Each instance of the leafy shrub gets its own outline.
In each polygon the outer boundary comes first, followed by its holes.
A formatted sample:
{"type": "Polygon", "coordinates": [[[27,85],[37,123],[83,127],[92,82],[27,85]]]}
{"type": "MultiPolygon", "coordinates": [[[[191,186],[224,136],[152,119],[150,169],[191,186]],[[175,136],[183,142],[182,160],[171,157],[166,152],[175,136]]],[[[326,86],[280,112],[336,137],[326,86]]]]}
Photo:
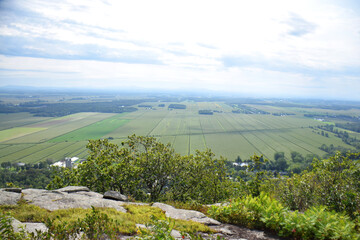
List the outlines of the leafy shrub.
{"type": "Polygon", "coordinates": [[[276,200],[271,198],[266,194],[262,192],[259,196],[255,197],[251,196],[236,199],[226,206],[214,206],[209,210],[209,214],[220,221],[258,229],[266,229],[277,232],[281,236],[292,237],[302,239],[360,239],[360,232],[357,230],[358,226],[347,216],[343,213],[338,213],[334,211],[327,211],[326,207],[322,206],[312,207],[303,213],[290,211],[276,200]]]}
{"type": "MultiPolygon", "coordinates": [[[[140,228],[138,228],[138,232],[139,236],[138,236],[133,239],[146,240],[175,240],[175,238],[171,235],[172,231],[176,225],[174,220],[173,220],[169,218],[158,218],[154,216],[151,217],[151,222],[148,224],[146,224],[146,229],[140,228]]],[[[183,239],[186,238],[186,239],[195,240],[202,240],[204,239],[200,234],[196,233],[186,232],[182,231],[181,234],[183,239]]],[[[218,238],[213,238],[213,237],[206,239],[215,239],[220,240],[225,238],[216,237],[218,238]]]]}
{"type": "Polygon", "coordinates": [[[214,206],[209,209],[209,214],[213,217],[217,219],[222,222],[226,222],[248,227],[253,228],[262,229],[267,228],[275,230],[279,228],[279,222],[283,221],[283,216],[286,209],[277,201],[270,198],[269,196],[262,192],[259,196],[255,197],[249,195],[242,198],[239,198],[231,201],[229,205],[220,207],[214,206]]]}
{"type": "Polygon", "coordinates": [[[106,236],[107,238],[114,239],[118,233],[118,230],[116,226],[116,222],[109,218],[107,214],[101,213],[93,207],[91,213],[87,214],[85,218],[72,222],[61,221],[60,217],[58,216],[54,219],[47,219],[46,224],[48,228],[48,232],[39,232],[31,234],[32,239],[43,239],[48,240],[52,239],[56,240],[69,239],[77,239],[80,235],[84,239],[100,239],[106,236]]]}
{"type": "Polygon", "coordinates": [[[9,213],[5,214],[0,212],[0,235],[1,239],[17,240],[21,240],[28,239],[24,231],[25,230],[21,230],[20,232],[15,232],[13,227],[11,223],[12,221],[11,217],[9,213]]]}
{"type": "Polygon", "coordinates": [[[299,175],[295,174],[289,178],[269,179],[262,184],[262,188],[268,191],[279,200],[291,209],[303,211],[313,206],[322,205],[327,206],[328,209],[340,212],[344,211],[353,218],[359,215],[360,211],[360,159],[360,153],[350,153],[345,156],[338,153],[334,156],[323,160],[314,159],[311,171],[305,171],[299,175]]]}
{"type": "Polygon", "coordinates": [[[283,224],[279,235],[286,236],[298,237],[302,239],[359,239],[360,235],[356,230],[356,224],[349,219],[345,214],[337,213],[333,211],[331,212],[326,210],[326,207],[322,206],[312,207],[303,213],[296,212],[292,212],[288,213],[283,224]]]}
{"type": "Polygon", "coordinates": [[[141,235],[138,237],[136,237],[136,239],[147,240],[153,240],[164,239],[172,240],[176,239],[171,235],[171,230],[172,232],[175,223],[168,218],[169,219],[161,219],[157,218],[154,216],[151,217],[151,222],[148,224],[146,224],[146,228],[138,228],[138,233],[141,235]]]}

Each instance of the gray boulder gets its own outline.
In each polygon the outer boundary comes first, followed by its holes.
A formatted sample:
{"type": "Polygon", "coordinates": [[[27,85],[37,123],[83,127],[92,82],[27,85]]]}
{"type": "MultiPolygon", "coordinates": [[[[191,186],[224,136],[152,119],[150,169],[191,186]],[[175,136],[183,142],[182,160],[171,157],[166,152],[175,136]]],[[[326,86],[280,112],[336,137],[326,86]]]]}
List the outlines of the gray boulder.
{"type": "Polygon", "coordinates": [[[116,191],[108,191],[104,193],[103,198],[107,199],[111,199],[121,201],[128,201],[128,197],[116,191]]]}
{"type": "Polygon", "coordinates": [[[21,197],[21,193],[14,192],[3,190],[5,189],[1,189],[0,192],[0,205],[16,205],[18,201],[19,201],[21,197]]]}
{"type": "Polygon", "coordinates": [[[91,208],[92,206],[97,207],[106,207],[113,208],[117,210],[123,212],[127,211],[121,206],[125,203],[102,198],[104,195],[94,192],[86,191],[86,188],[66,188],[60,189],[53,191],[44,190],[40,189],[26,189],[22,191],[24,200],[25,200],[29,203],[52,211],[60,209],[79,208],[91,208]]]}
{"type": "Polygon", "coordinates": [[[182,235],[180,231],[176,230],[172,229],[174,230],[171,230],[171,236],[176,239],[182,239],[182,235]]]}
{"type": "Polygon", "coordinates": [[[25,222],[23,223],[14,218],[13,217],[11,225],[13,226],[15,232],[19,232],[23,229],[25,232],[29,232],[36,233],[36,231],[48,232],[48,229],[44,223],[37,223],[25,222]]]}
{"type": "Polygon", "coordinates": [[[162,203],[155,203],[151,206],[156,207],[157,207],[165,211],[166,216],[172,218],[176,219],[189,220],[207,225],[220,225],[221,223],[213,219],[208,217],[204,214],[200,212],[192,210],[177,209],[169,205],[162,203]]]}

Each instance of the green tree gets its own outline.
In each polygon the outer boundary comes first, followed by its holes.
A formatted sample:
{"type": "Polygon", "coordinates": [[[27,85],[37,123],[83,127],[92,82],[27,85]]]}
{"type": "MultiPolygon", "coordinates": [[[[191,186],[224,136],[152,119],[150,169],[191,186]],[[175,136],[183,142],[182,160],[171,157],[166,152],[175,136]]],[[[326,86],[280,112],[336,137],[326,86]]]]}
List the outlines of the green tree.
{"type": "Polygon", "coordinates": [[[109,142],[107,138],[102,140],[89,140],[87,147],[89,150],[89,156],[85,162],[79,165],[79,166],[76,170],[78,173],[78,181],[80,185],[87,186],[97,192],[104,192],[110,190],[118,191],[123,194],[130,194],[135,189],[138,182],[137,175],[139,171],[135,159],[130,155],[130,151],[126,148],[121,148],[117,145],[109,142]]]}
{"type": "Polygon", "coordinates": [[[346,211],[349,215],[353,217],[357,216],[360,210],[360,153],[349,153],[345,155],[338,152],[334,156],[327,159],[319,160],[315,158],[312,164],[312,169],[309,171],[304,171],[300,174],[295,174],[288,178],[276,179],[269,181],[276,184],[272,191],[275,196],[293,210],[304,210],[312,206],[321,205],[327,206],[328,208],[339,212],[346,211]]]}
{"type": "Polygon", "coordinates": [[[289,166],[285,158],[285,156],[284,152],[276,152],[274,155],[275,162],[273,163],[273,167],[275,170],[282,171],[286,171],[286,170],[289,166]]]}
{"type": "Polygon", "coordinates": [[[291,158],[294,163],[300,163],[304,161],[304,157],[299,153],[295,151],[292,151],[291,154],[291,158]]]}
{"type": "Polygon", "coordinates": [[[63,187],[69,185],[81,185],[89,187],[92,191],[103,192],[110,190],[115,190],[127,195],[131,195],[139,200],[148,200],[152,201],[165,200],[177,200],[181,201],[194,200],[205,203],[215,202],[228,198],[238,185],[230,181],[227,176],[227,170],[224,158],[216,159],[213,153],[209,150],[202,151],[197,151],[195,155],[183,156],[176,154],[169,144],[165,145],[161,143],[152,137],[148,137],[132,135],[120,146],[110,143],[108,139],[100,140],[90,140],[87,146],[89,150],[89,156],[86,161],[80,164],[74,169],[56,169],[52,182],[47,186],[51,189],[63,187]]]}
{"type": "Polygon", "coordinates": [[[133,160],[134,164],[138,166],[138,171],[141,187],[150,194],[150,201],[157,201],[165,191],[165,187],[169,185],[173,175],[177,169],[176,167],[178,159],[180,158],[180,154],[175,154],[174,150],[169,145],[164,145],[152,137],[148,137],[132,135],[122,145],[128,147],[130,156],[133,160]]]}
{"type": "Polygon", "coordinates": [[[54,176],[48,187],[50,189],[59,188],[70,185],[79,185],[86,186],[90,189],[97,192],[104,192],[110,190],[120,191],[123,194],[130,194],[136,187],[139,180],[137,176],[138,170],[133,158],[132,158],[127,148],[120,148],[116,145],[109,142],[107,138],[102,140],[89,140],[87,147],[89,150],[89,155],[86,161],[78,165],[78,167],[73,169],[61,168],[55,168],[54,176]]]}

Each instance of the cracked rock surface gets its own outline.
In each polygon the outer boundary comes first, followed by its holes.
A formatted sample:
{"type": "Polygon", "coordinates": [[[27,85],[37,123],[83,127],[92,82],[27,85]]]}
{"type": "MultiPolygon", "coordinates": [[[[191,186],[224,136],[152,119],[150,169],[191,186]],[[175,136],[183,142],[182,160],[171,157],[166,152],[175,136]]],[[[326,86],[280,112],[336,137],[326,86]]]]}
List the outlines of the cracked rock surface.
{"type": "Polygon", "coordinates": [[[90,192],[87,188],[81,187],[70,187],[72,188],[67,187],[67,189],[50,190],[34,189],[28,189],[22,190],[23,195],[23,199],[29,203],[46,209],[52,211],[60,209],[77,208],[91,208],[92,206],[97,207],[103,207],[114,208],[119,211],[126,212],[126,211],[122,206],[124,202],[110,200],[108,199],[104,199],[102,194],[94,192],[90,192]]]}
{"type": "MultiPolygon", "coordinates": [[[[103,207],[112,208],[122,212],[127,212],[123,205],[125,204],[148,205],[147,203],[134,203],[121,201],[122,197],[115,192],[107,193],[112,197],[102,195],[102,194],[90,191],[87,187],[77,186],[71,186],[55,190],[33,189],[0,189],[0,205],[15,205],[21,198],[29,203],[51,211],[60,209],[79,208],[103,207]]],[[[214,219],[208,217],[204,214],[198,211],[190,210],[178,209],[163,203],[155,203],[151,206],[157,207],[164,211],[166,216],[171,218],[197,222],[207,225],[217,233],[210,235],[205,233],[201,233],[204,239],[214,239],[218,236],[228,240],[277,240],[284,239],[263,231],[247,229],[248,228],[221,223],[214,219]]],[[[45,224],[41,223],[22,223],[14,218],[12,224],[16,231],[22,227],[29,232],[35,232],[36,230],[47,231],[45,224]]],[[[181,239],[181,234],[175,230],[171,233],[175,239],[181,239]]],[[[121,235],[119,239],[128,239],[132,236],[125,236],[121,235]]]]}

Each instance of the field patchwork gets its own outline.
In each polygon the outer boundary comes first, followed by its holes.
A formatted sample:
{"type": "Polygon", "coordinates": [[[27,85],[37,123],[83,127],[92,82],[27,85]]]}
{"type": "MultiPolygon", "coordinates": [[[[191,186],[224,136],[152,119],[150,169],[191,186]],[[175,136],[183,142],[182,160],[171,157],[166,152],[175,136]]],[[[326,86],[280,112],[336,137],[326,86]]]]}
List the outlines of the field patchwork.
{"type": "MultiPolygon", "coordinates": [[[[88,154],[86,147],[88,139],[108,138],[114,143],[119,144],[132,134],[156,137],[165,144],[170,143],[179,154],[193,154],[197,150],[204,150],[209,147],[218,157],[223,156],[233,161],[239,156],[243,159],[247,159],[254,154],[261,154],[272,160],[275,152],[284,152],[287,159],[289,159],[291,151],[296,151],[304,155],[312,153],[322,156],[326,153],[318,148],[323,144],[353,148],[331,133],[326,137],[314,131],[311,127],[315,127],[323,123],[309,118],[305,118],[298,109],[267,106],[262,106],[264,110],[271,112],[291,112],[297,114],[285,116],[276,116],[269,114],[242,114],[232,113],[232,107],[222,102],[193,102],[187,101],[180,103],[186,105],[187,109],[169,109],[165,107],[156,107],[158,104],[151,103],[154,108],[140,108],[135,112],[119,114],[105,113],[78,113],[59,118],[34,119],[30,118],[21,122],[21,116],[29,117],[28,115],[14,114],[14,118],[17,122],[18,127],[13,127],[0,131],[0,162],[8,161],[13,162],[26,162],[33,163],[50,159],[57,161],[67,157],[73,157],[86,158],[88,154]],[[215,110],[214,115],[204,115],[198,114],[198,110],[215,110]]],[[[9,126],[12,114],[0,116],[8,122],[3,127],[9,126]]],[[[260,110],[261,106],[253,105],[260,110]]],[[[172,103],[168,102],[166,106],[172,103]]]]}

